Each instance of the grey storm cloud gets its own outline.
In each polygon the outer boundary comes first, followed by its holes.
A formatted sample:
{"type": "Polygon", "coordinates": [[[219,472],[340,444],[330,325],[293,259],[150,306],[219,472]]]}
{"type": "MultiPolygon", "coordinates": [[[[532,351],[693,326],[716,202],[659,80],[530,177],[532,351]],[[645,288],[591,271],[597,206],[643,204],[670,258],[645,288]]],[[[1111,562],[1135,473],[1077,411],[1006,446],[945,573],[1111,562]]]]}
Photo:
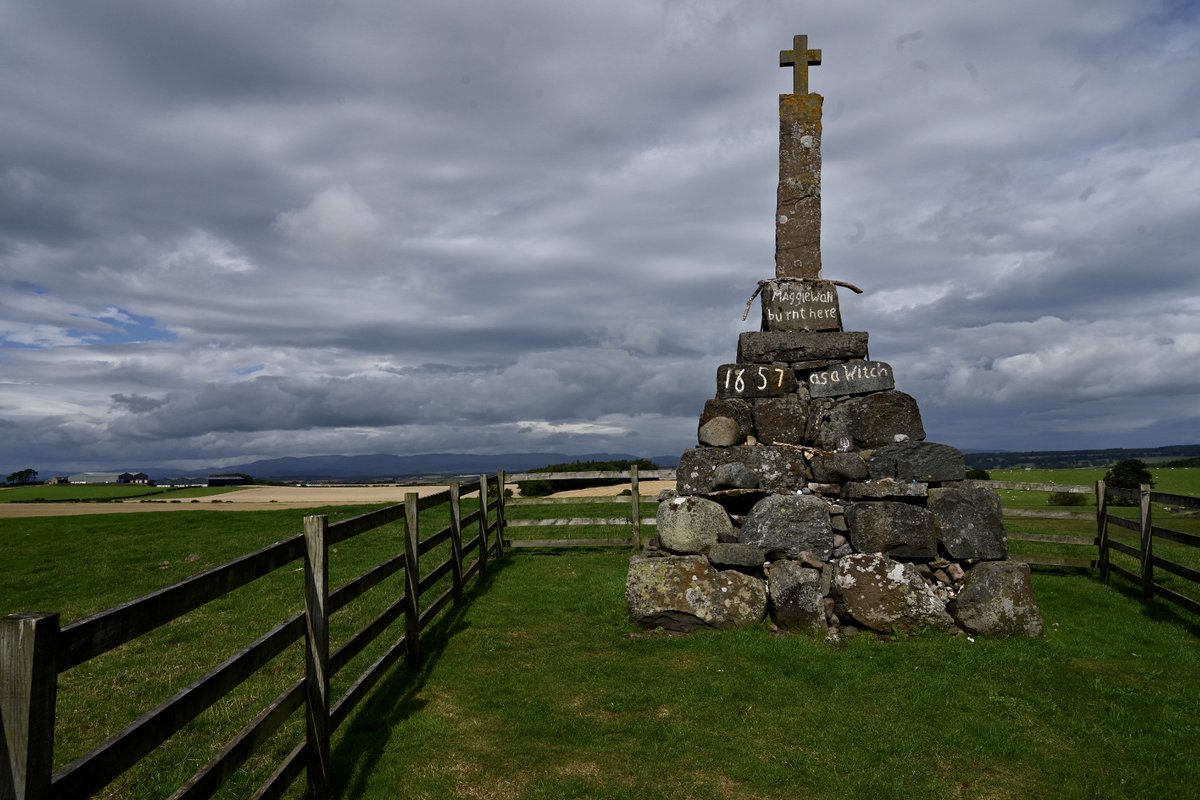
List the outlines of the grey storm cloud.
{"type": "Polygon", "coordinates": [[[230,463],[257,457],[327,453],[461,451],[678,452],[694,441],[697,414],[714,389],[716,366],[733,360],[742,307],[757,281],[773,274],[773,220],[778,126],[776,96],[791,86],[775,55],[801,32],[824,54],[810,81],[826,98],[823,178],[825,275],[862,285],[866,294],[841,298],[847,327],[871,332],[871,356],[893,363],[899,386],[919,398],[931,438],[968,448],[1136,446],[1194,441],[1200,433],[1194,375],[1200,328],[1200,232],[1200,11],[1186,4],[1118,0],[976,4],[866,2],[850,10],[818,3],[617,0],[608,4],[427,2],[165,4],[119,0],[98,5],[8,4],[0,12],[0,436],[9,469],[230,463]]]}

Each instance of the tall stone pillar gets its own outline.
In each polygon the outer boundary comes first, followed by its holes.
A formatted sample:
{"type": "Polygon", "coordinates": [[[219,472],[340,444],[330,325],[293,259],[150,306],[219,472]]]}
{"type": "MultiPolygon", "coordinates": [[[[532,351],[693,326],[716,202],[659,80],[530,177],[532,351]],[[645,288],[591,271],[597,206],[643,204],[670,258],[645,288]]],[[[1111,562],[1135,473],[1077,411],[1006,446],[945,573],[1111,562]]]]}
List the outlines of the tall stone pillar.
{"type": "Polygon", "coordinates": [[[818,279],[821,275],[821,142],[823,97],[815,93],[781,95],[779,99],[780,127],[779,150],[779,175],[776,217],[776,278],[818,279]]]}

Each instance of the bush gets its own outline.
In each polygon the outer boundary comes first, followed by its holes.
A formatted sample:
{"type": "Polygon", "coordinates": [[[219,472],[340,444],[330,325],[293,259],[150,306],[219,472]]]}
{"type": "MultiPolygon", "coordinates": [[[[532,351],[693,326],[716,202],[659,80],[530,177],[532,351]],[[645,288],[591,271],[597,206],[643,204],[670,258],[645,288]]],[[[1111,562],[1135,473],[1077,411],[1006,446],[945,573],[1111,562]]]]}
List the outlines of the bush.
{"type": "Polygon", "coordinates": [[[1087,495],[1082,493],[1060,492],[1055,492],[1050,494],[1047,500],[1047,505],[1058,506],[1082,506],[1087,505],[1087,495]]]}
{"type": "MultiPolygon", "coordinates": [[[[1107,471],[1103,478],[1107,486],[1139,490],[1141,485],[1154,486],[1153,478],[1146,464],[1138,459],[1128,459],[1116,463],[1107,471]]],[[[1138,501],[1108,495],[1107,503],[1114,505],[1136,505],[1138,501]]]]}
{"type": "Polygon", "coordinates": [[[975,468],[966,471],[965,477],[968,479],[977,480],[991,480],[990,474],[986,470],[975,468]]]}

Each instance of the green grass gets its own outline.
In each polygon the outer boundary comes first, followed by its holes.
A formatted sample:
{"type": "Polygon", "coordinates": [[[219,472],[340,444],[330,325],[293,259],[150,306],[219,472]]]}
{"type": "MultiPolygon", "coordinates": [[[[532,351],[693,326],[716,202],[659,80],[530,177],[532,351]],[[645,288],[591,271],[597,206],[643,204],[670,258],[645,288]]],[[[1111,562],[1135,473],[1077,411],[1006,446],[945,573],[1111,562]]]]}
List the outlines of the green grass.
{"type": "Polygon", "coordinates": [[[15,502],[100,502],[136,498],[177,499],[204,497],[235,491],[246,487],[196,487],[178,488],[125,484],[56,484],[0,487],[0,503],[15,502]]]}
{"type": "MultiPolygon", "coordinates": [[[[1034,582],[1047,619],[1047,636],[1031,642],[921,636],[899,643],[860,636],[837,648],[808,637],[776,637],[763,630],[682,637],[642,635],[625,618],[623,592],[626,552],[587,550],[561,555],[516,555],[505,559],[467,606],[452,610],[421,644],[428,658],[421,672],[397,671],[335,741],[335,773],[346,797],[1026,797],[1185,797],[1200,775],[1188,748],[1199,732],[1197,621],[1161,602],[1143,606],[1117,578],[1109,587],[1090,577],[1038,573],[1034,582]]],[[[304,511],[151,513],[5,520],[0,529],[0,611],[59,610],[67,622],[127,600],[300,531],[304,514],[327,513],[335,520],[365,512],[358,506],[304,511]]],[[[62,767],[302,607],[301,574],[295,564],[62,676],[56,761],[62,767]]],[[[302,671],[302,653],[297,646],[115,783],[105,798],[163,798],[302,671]]],[[[331,579],[336,586],[397,550],[403,526],[392,525],[340,545],[332,555],[331,579]]],[[[220,796],[246,797],[302,735],[299,715],[220,796]]],[[[397,575],[333,619],[334,648],[402,591],[397,575]]],[[[621,516],[617,506],[578,504],[508,509],[545,517],[621,516]]],[[[380,650],[377,645],[334,679],[335,699],[380,650]]],[[[1052,533],[1077,522],[1033,519],[1018,522],[1052,533]]],[[[446,524],[445,514],[421,516],[425,536],[446,524]]]]}
{"type": "MultiPolygon", "coordinates": [[[[1096,481],[1104,477],[1107,468],[1079,468],[1077,469],[997,469],[988,471],[992,480],[1086,486],[1094,488],[1096,481]]],[[[1155,490],[1167,493],[1200,496],[1200,468],[1168,468],[1151,466],[1149,468],[1154,480],[1155,490]]],[[[1045,493],[1025,493],[1040,496],[1044,503],[1045,493]]]]}
{"type": "Polygon", "coordinates": [[[1151,798],[1192,796],[1200,776],[1193,743],[1200,734],[1200,667],[1195,628],[1090,578],[1038,575],[1034,583],[1047,620],[1047,635],[1041,640],[992,640],[932,635],[891,642],[860,635],[838,648],[808,636],[780,637],[760,629],[679,637],[640,633],[626,619],[622,592],[627,560],[619,553],[574,552],[563,555],[510,557],[486,593],[477,597],[436,643],[437,659],[422,672],[394,677],[335,745],[335,775],[345,798],[647,798],[951,798],[1151,798]]]}
{"type": "MultiPolygon", "coordinates": [[[[64,624],[134,598],[302,531],[304,515],[325,513],[334,521],[364,513],[369,507],[355,506],[303,510],[213,513],[188,511],[5,520],[0,530],[0,614],[34,610],[60,611],[64,624]]],[[[296,562],[60,676],[55,762],[57,770],[105,740],[303,607],[302,572],[296,562]]],[[[298,643],[118,780],[101,797],[166,798],[287,685],[303,675],[303,654],[298,643]]],[[[330,581],[334,588],[402,549],[403,523],[394,523],[338,545],[331,550],[330,581]]],[[[331,647],[335,649],[404,592],[401,574],[384,581],[330,620],[331,647]]],[[[302,736],[303,715],[297,715],[220,797],[244,797],[264,779],[302,736]]],[[[332,697],[336,700],[387,644],[381,641],[360,654],[333,680],[332,697]]],[[[422,513],[422,535],[429,536],[449,523],[445,507],[422,513]]],[[[448,544],[421,558],[423,576],[444,559],[448,544]]],[[[427,601],[436,597],[450,581],[446,577],[426,595],[427,601]]],[[[402,622],[385,637],[390,642],[400,637],[402,622]]],[[[478,505],[464,500],[464,514],[478,505]]]]}
{"type": "MultiPolygon", "coordinates": [[[[509,501],[506,507],[507,521],[522,520],[585,519],[628,519],[630,512],[630,497],[617,497],[613,502],[539,504],[536,500],[526,503],[509,501]]],[[[511,527],[508,532],[510,540],[531,539],[555,539],[560,540],[629,538],[630,530],[629,525],[592,525],[511,527]]],[[[641,518],[655,517],[657,502],[652,498],[643,497],[640,504],[641,518]]],[[[654,530],[652,526],[643,526],[643,539],[653,536],[654,530]]]]}

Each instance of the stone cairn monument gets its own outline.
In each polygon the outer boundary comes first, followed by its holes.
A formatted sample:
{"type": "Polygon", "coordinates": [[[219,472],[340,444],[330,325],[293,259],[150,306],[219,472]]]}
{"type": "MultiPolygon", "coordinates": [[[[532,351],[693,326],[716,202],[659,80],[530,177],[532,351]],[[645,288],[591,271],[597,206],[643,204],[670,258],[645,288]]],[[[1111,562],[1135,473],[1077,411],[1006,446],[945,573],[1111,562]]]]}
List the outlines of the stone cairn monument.
{"type": "Polygon", "coordinates": [[[843,330],[838,287],[862,291],[844,282],[823,279],[820,247],[821,95],[808,92],[808,66],[820,64],[821,51],[808,48],[806,36],[795,36],[793,50],[780,52],[780,65],[794,68],[794,92],[780,96],[780,169],[777,198],[775,278],[760,282],[762,330],[740,334],[735,363],[718,367],[715,398],[707,401],[699,421],[699,446],[684,452],[677,473],[677,491],[658,505],[656,537],[644,553],[632,558],[625,591],[631,616],[643,626],[677,631],[756,625],[768,617],[782,630],[817,629],[831,638],[864,630],[886,633],[930,628],[979,634],[1038,636],[1044,623],[1031,591],[1029,565],[1010,561],[998,494],[966,482],[963,453],[948,445],[927,442],[916,400],[895,388],[892,367],[868,356],[868,333],[843,330]]]}

